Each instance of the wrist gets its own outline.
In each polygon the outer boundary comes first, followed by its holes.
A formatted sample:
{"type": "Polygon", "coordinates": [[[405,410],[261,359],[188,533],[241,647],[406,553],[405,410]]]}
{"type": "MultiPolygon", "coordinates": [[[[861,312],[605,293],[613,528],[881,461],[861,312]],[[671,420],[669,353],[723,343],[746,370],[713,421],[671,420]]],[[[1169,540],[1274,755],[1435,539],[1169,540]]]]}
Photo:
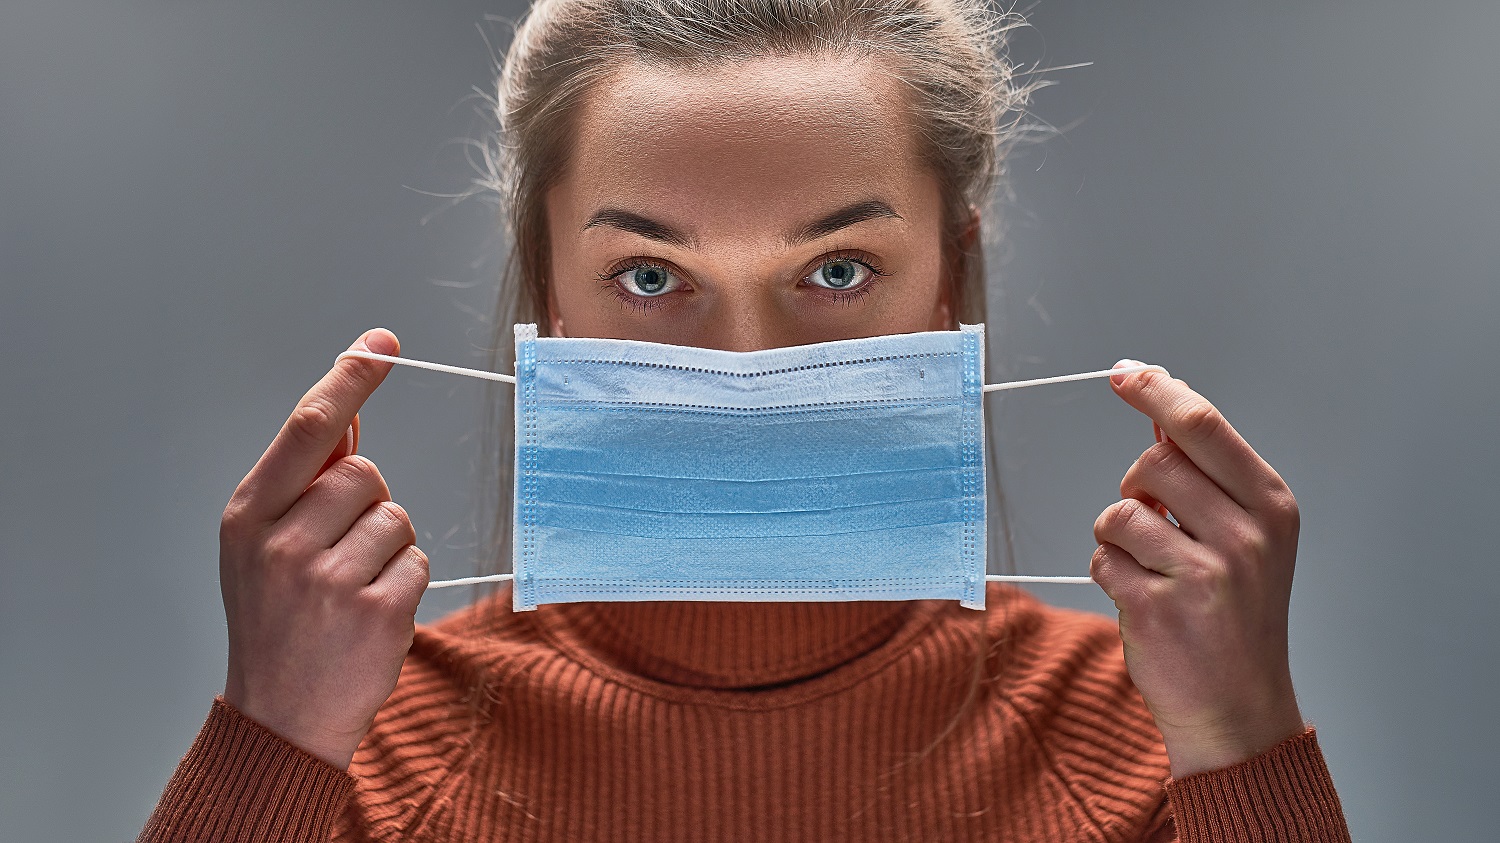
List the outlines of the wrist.
{"type": "Polygon", "coordinates": [[[220,696],[241,714],[305,753],[323,761],[336,769],[347,771],[355,751],[363,739],[363,735],[336,735],[279,717],[268,711],[263,711],[229,687],[220,696]]]}
{"type": "Polygon", "coordinates": [[[1178,779],[1196,773],[1222,769],[1243,762],[1270,749],[1285,740],[1301,733],[1307,727],[1294,701],[1272,712],[1262,715],[1227,718],[1213,725],[1182,728],[1162,728],[1162,732],[1169,759],[1171,776],[1178,779]]]}

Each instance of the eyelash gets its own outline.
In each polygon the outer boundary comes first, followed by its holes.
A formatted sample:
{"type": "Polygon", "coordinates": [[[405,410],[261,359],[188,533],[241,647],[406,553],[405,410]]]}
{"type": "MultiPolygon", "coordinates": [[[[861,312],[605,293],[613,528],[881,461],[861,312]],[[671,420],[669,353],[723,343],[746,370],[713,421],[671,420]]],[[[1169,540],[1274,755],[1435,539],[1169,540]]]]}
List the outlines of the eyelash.
{"type": "Polygon", "coordinates": [[[836,303],[843,304],[851,304],[871,293],[876,285],[888,274],[874,257],[858,251],[835,251],[822,259],[814,271],[826,264],[844,259],[862,265],[871,271],[871,277],[854,289],[847,291],[842,291],[813,286],[817,293],[836,303]]]}
{"type": "MultiPolygon", "coordinates": [[[[840,304],[849,304],[867,295],[882,278],[889,275],[877,259],[866,253],[855,250],[837,250],[822,257],[812,272],[831,262],[846,260],[863,265],[871,272],[871,277],[854,290],[840,291],[810,285],[827,299],[840,304]]],[[[652,267],[673,271],[658,260],[638,256],[621,260],[604,272],[596,276],[603,288],[613,293],[619,301],[630,306],[634,310],[645,311],[666,305],[666,295],[643,299],[621,289],[614,279],[623,272],[643,267],[652,267]]]]}
{"type": "Polygon", "coordinates": [[[621,303],[629,305],[633,310],[647,311],[664,305],[666,296],[643,298],[631,294],[621,289],[614,279],[623,272],[643,267],[652,267],[670,270],[658,261],[642,257],[632,257],[621,260],[597,276],[604,290],[611,292],[621,303]]]}

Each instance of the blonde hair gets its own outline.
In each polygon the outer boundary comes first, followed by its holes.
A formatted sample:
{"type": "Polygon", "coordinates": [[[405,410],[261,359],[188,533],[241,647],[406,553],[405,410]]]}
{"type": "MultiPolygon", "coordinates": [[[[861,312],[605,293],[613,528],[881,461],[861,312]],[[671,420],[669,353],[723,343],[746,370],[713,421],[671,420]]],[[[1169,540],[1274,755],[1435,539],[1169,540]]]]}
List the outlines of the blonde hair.
{"type": "MultiPolygon", "coordinates": [[[[543,200],[570,163],[580,103],[593,87],[630,63],[686,72],[759,58],[790,55],[875,54],[906,90],[922,162],[936,177],[941,187],[944,249],[955,318],[965,323],[985,320],[984,244],[998,239],[1000,231],[992,209],[1009,148],[1035,129],[1022,121],[1031,92],[1045,83],[1023,81],[1004,53],[1010,30],[1025,24],[1017,13],[992,7],[986,0],[537,0],[518,24],[508,54],[499,66],[492,132],[477,146],[482,152],[480,187],[498,199],[511,243],[500,284],[492,367],[507,372],[513,364],[509,325],[534,321],[546,333],[550,243],[543,200]],[[980,211],[980,231],[971,232],[971,208],[980,211]]],[[[500,478],[490,512],[498,513],[489,545],[495,554],[479,562],[487,567],[509,552],[511,396],[496,392],[487,429],[498,433],[484,476],[500,478]]],[[[976,696],[989,647],[981,614],[977,623],[980,645],[966,706],[976,696]]],[[[991,436],[991,493],[1004,520],[991,436]]],[[[998,551],[996,537],[1009,546],[1009,530],[990,529],[990,546],[998,551]]],[[[933,744],[916,757],[926,756],[958,722],[956,717],[933,744]]]]}

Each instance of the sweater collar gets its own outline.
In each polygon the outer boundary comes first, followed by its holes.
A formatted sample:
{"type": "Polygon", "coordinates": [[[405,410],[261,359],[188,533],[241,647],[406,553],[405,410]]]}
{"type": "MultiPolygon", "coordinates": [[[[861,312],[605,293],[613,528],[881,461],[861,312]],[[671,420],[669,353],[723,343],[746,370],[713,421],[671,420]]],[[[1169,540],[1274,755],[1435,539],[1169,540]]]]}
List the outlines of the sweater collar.
{"type": "Polygon", "coordinates": [[[747,602],[670,601],[592,602],[544,604],[536,608],[534,620],[548,630],[559,647],[578,650],[614,669],[664,683],[695,688],[737,690],[789,683],[811,678],[849,662],[881,646],[933,601],[747,602]]]}

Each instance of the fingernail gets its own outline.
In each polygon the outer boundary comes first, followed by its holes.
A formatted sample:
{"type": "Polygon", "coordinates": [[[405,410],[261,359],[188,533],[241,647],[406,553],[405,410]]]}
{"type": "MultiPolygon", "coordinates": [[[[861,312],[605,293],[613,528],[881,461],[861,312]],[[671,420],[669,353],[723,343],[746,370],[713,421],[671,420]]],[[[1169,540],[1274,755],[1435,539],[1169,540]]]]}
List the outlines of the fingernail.
{"type": "MultiPolygon", "coordinates": [[[[1139,365],[1136,361],[1127,358],[1118,361],[1110,368],[1118,368],[1139,365]]],[[[1115,375],[1110,378],[1113,385],[1118,386],[1122,385],[1125,381],[1128,375],[1115,375]]]]}
{"type": "Polygon", "coordinates": [[[396,348],[393,335],[384,328],[376,328],[365,333],[357,343],[373,353],[390,355],[395,352],[396,348]]]}

